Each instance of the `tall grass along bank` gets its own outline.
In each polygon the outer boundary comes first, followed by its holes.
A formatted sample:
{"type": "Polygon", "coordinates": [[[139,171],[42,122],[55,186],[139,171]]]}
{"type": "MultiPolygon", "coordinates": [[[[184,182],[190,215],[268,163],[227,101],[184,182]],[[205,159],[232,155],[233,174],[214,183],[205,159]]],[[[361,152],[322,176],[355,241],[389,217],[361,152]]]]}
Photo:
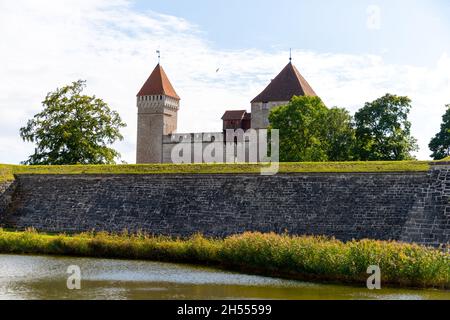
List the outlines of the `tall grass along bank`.
{"type": "Polygon", "coordinates": [[[39,234],[33,231],[21,232],[8,232],[0,229],[0,254],[35,254],[62,255],[105,258],[139,259],[165,262],[188,263],[219,267],[227,269],[270,276],[278,276],[292,279],[364,284],[368,277],[367,270],[370,265],[379,265],[382,273],[382,283],[386,285],[450,289],[450,253],[442,251],[410,244],[369,240],[344,242],[322,237],[301,237],[284,235],[253,233],[247,233],[222,239],[209,239],[199,235],[186,240],[142,235],[117,235],[86,233],[74,236],[39,234]]]}

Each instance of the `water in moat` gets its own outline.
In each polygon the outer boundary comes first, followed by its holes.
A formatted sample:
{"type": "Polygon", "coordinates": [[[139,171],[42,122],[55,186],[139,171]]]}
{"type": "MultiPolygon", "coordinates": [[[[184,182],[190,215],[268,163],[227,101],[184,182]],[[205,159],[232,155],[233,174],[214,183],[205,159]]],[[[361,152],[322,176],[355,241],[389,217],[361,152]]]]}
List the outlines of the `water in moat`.
{"type": "Polygon", "coordinates": [[[207,268],[184,265],[139,261],[37,256],[0,255],[0,299],[149,299],[294,299],[427,299],[450,299],[450,291],[434,290],[386,289],[371,292],[363,284],[359,287],[319,284],[248,275],[207,268]],[[79,266],[81,273],[81,290],[71,290],[67,289],[68,266],[79,266]]]}

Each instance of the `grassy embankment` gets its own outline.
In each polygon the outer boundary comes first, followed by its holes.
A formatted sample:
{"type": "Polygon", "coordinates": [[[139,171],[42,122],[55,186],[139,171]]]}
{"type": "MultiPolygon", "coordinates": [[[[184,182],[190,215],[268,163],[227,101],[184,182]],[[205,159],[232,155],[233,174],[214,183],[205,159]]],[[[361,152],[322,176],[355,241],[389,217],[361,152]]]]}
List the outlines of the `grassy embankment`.
{"type": "Polygon", "coordinates": [[[368,276],[366,272],[369,265],[379,265],[381,269],[383,285],[421,287],[450,288],[450,254],[442,251],[410,244],[369,240],[353,241],[346,243],[322,237],[296,237],[285,235],[250,233],[229,237],[225,239],[208,239],[198,235],[187,240],[139,235],[114,235],[86,233],[75,236],[39,234],[33,231],[23,232],[9,232],[0,229],[0,253],[17,254],[40,254],[108,258],[121,258],[183,263],[190,263],[271,276],[279,276],[292,279],[346,283],[353,283],[364,285],[368,276]]]}
{"type": "MultiPolygon", "coordinates": [[[[0,165],[0,182],[2,182],[14,179],[14,174],[233,174],[260,173],[262,164],[191,164],[175,165],[171,164],[149,165],[86,165],[64,166],[34,166],[0,165]]],[[[328,172],[332,173],[359,172],[396,172],[427,171],[429,168],[429,162],[425,161],[402,161],[398,162],[351,162],[307,163],[280,163],[279,173],[319,173],[328,172]]]]}

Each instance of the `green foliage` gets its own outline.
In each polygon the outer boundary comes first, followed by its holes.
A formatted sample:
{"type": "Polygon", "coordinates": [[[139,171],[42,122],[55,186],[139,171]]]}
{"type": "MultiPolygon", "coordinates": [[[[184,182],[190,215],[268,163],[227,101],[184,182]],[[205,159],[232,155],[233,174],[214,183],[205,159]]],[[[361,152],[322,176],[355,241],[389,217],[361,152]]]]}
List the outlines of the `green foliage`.
{"type": "Polygon", "coordinates": [[[271,129],[280,129],[280,162],[313,161],[345,161],[351,159],[351,151],[354,140],[354,134],[351,124],[351,117],[347,111],[338,108],[328,109],[318,97],[301,96],[303,97],[294,97],[288,105],[279,107],[272,110],[269,116],[269,120],[271,124],[271,129]]]}
{"type": "Polygon", "coordinates": [[[411,136],[410,129],[412,124],[408,121],[408,117],[411,107],[411,100],[407,97],[386,94],[386,95],[370,103],[366,103],[364,107],[355,114],[356,135],[357,143],[356,153],[359,160],[367,161],[380,160],[408,160],[413,158],[411,152],[418,151],[417,140],[411,136]]]}
{"type": "Polygon", "coordinates": [[[271,276],[282,276],[288,278],[319,281],[335,281],[353,283],[365,283],[367,276],[367,268],[371,265],[379,265],[382,271],[383,284],[420,287],[450,288],[450,254],[443,251],[411,244],[370,240],[352,241],[347,243],[323,237],[314,237],[253,233],[232,236],[225,239],[210,239],[197,235],[185,240],[126,233],[119,235],[103,233],[86,233],[74,236],[37,234],[34,230],[23,232],[8,232],[0,229],[0,254],[45,254],[108,258],[139,259],[168,262],[192,263],[217,266],[229,269],[271,276]]]}
{"type": "Polygon", "coordinates": [[[80,80],[48,94],[43,102],[44,110],[29,120],[26,126],[20,129],[20,135],[24,141],[36,143],[35,153],[24,163],[36,165],[100,164],[115,164],[115,159],[121,157],[118,152],[108,146],[123,138],[119,130],[125,126],[117,112],[111,111],[108,105],[100,99],[82,94],[86,82],[80,80]]]}
{"type": "Polygon", "coordinates": [[[326,122],[325,131],[326,135],[324,141],[327,145],[327,155],[328,161],[347,161],[357,159],[353,153],[355,144],[356,142],[355,131],[352,123],[353,119],[349,112],[342,108],[333,107],[329,110],[326,117],[326,122]]]}
{"type": "Polygon", "coordinates": [[[429,145],[430,150],[433,152],[431,156],[433,159],[438,160],[443,159],[450,156],[450,104],[446,106],[447,110],[446,111],[442,118],[443,118],[440,131],[431,141],[429,145]]]}
{"type": "MultiPolygon", "coordinates": [[[[125,174],[239,174],[260,173],[262,167],[267,165],[262,163],[260,164],[160,164],[138,165],[78,165],[56,166],[35,166],[13,165],[0,165],[0,182],[14,180],[14,174],[125,174]]],[[[423,172],[430,170],[429,162],[425,161],[375,161],[371,162],[316,162],[294,163],[279,163],[279,173],[304,173],[327,172],[331,173],[336,172],[348,173],[355,172],[423,172]]]]}
{"type": "MultiPolygon", "coordinates": [[[[354,118],[344,109],[335,107],[328,109],[318,97],[294,97],[288,105],[279,107],[272,110],[269,116],[271,128],[280,130],[280,162],[306,161],[350,161],[354,160],[369,161],[389,161],[409,160],[413,159],[412,152],[418,150],[417,140],[411,136],[411,123],[407,120],[411,107],[411,100],[407,97],[386,94],[386,95],[370,103],[366,103],[364,107],[357,112],[354,118]]],[[[450,153],[450,137],[447,147],[450,153]]]]}

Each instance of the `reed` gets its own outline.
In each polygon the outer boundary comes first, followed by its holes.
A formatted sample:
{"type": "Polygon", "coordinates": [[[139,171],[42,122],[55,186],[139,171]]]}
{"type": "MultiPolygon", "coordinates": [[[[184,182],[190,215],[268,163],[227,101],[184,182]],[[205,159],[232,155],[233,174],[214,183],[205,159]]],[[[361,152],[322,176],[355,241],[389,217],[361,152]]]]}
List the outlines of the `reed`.
{"type": "Polygon", "coordinates": [[[105,258],[135,259],[181,263],[187,263],[218,267],[231,270],[263,275],[322,282],[353,283],[364,284],[368,276],[366,272],[370,265],[381,266],[383,285],[411,287],[425,287],[450,289],[450,254],[444,251],[412,244],[371,240],[351,241],[346,243],[333,239],[322,237],[296,236],[254,233],[246,233],[222,239],[212,239],[197,235],[187,239],[174,239],[166,237],[124,233],[119,235],[92,232],[72,236],[63,234],[57,235],[40,234],[31,229],[25,232],[11,232],[0,229],[0,254],[35,254],[58,255],[105,258]]]}

